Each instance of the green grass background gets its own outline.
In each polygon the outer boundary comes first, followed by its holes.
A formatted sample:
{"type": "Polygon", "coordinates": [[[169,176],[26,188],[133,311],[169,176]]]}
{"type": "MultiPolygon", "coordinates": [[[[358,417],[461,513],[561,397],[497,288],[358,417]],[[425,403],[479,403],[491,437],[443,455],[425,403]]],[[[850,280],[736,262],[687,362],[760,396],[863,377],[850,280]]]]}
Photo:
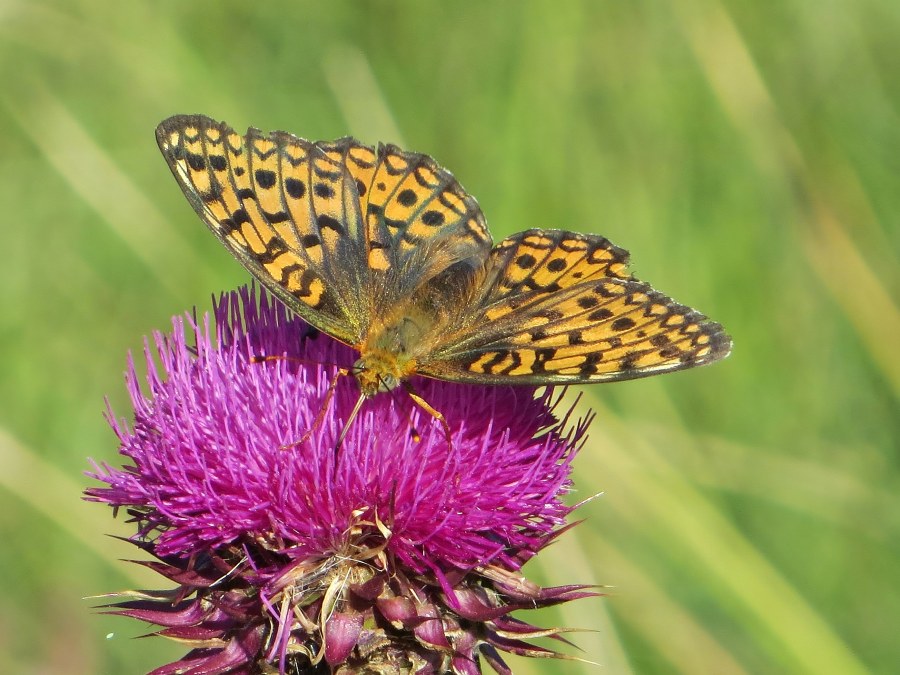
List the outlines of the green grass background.
{"type": "Polygon", "coordinates": [[[542,584],[607,584],[607,598],[577,602],[540,618],[546,623],[592,629],[573,638],[593,665],[511,659],[518,673],[896,673],[900,667],[900,452],[900,227],[900,4],[892,0],[787,0],[752,3],[735,0],[508,2],[305,2],[31,0],[6,2],[0,10],[0,532],[0,673],[141,673],[185,651],[161,639],[133,639],[146,631],[138,622],[96,614],[85,597],[136,586],[156,587],[158,580],[124,561],[137,551],[106,535],[130,532],[102,506],[80,502],[87,456],[116,462],[115,440],[101,416],[106,394],[120,413],[127,412],[122,378],[126,352],[176,315],[249,277],[196,219],[158,153],[152,130],[170,114],[203,112],[242,128],[285,129],[312,139],[353,134],[367,142],[394,141],[435,156],[479,199],[496,239],[528,227],[559,227],[603,234],[632,251],[636,275],[724,323],[735,339],[734,355],[712,367],[652,379],[583,389],[582,405],[599,412],[574,473],[579,498],[604,493],[579,511],[586,521],[526,568],[542,584]]]}

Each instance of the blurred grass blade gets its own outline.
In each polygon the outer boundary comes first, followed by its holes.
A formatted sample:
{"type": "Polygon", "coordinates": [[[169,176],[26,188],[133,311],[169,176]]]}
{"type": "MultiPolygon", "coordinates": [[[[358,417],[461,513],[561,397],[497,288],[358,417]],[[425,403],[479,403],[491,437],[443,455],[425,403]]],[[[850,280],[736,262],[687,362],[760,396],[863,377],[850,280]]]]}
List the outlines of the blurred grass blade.
{"type": "MultiPolygon", "coordinates": [[[[718,675],[744,675],[748,672],[728,650],[707,630],[702,617],[696,617],[689,612],[624,553],[599,534],[590,538],[591,548],[599,559],[604,560],[611,575],[615,575],[616,587],[606,600],[618,617],[628,623],[648,644],[653,646],[674,667],[673,671],[689,675],[701,672],[714,673],[718,675]],[[628,610],[616,606],[627,604],[628,610]]],[[[619,670],[611,669],[610,672],[618,674],[619,670]]]]}
{"type": "Polygon", "coordinates": [[[900,344],[900,311],[882,282],[876,275],[845,229],[825,204],[819,202],[816,232],[804,238],[804,250],[823,287],[829,291],[863,342],[880,372],[890,385],[896,398],[900,401],[900,359],[896,353],[900,344]]]}
{"type": "MultiPolygon", "coordinates": [[[[823,192],[810,174],[803,152],[788,128],[784,123],[746,44],[725,9],[718,3],[698,3],[692,0],[681,0],[676,5],[690,44],[723,106],[748,143],[756,163],[786,189],[794,185],[803,186],[805,194],[798,205],[798,212],[806,211],[807,227],[799,229],[804,241],[804,251],[824,288],[829,291],[843,310],[892,388],[896,397],[900,400],[900,361],[896,354],[896,347],[900,342],[900,311],[828,204],[829,196],[823,192]]],[[[796,226],[799,219],[793,218],[789,221],[796,226]]]]}
{"type": "MultiPolygon", "coordinates": [[[[651,523],[669,554],[692,560],[692,565],[716,587],[723,603],[738,605],[746,615],[744,621],[751,622],[792,661],[793,672],[837,672],[848,675],[862,675],[868,671],[822,616],[805,600],[797,589],[695,488],[678,473],[659,449],[649,444],[634,430],[616,422],[612,416],[601,412],[597,417],[606,421],[606,435],[596,428],[579,460],[583,475],[604,477],[605,487],[615,486],[617,496],[603,502],[618,508],[620,522],[636,527],[641,523],[651,523]]],[[[672,637],[662,632],[656,639],[665,642],[672,637]]]]}
{"type": "Polygon", "coordinates": [[[394,143],[406,149],[406,143],[368,61],[363,52],[356,48],[346,45],[334,45],[326,53],[323,59],[323,67],[327,83],[336,99],[345,120],[352,134],[367,144],[373,144],[380,141],[394,143]]]}
{"type": "Polygon", "coordinates": [[[154,577],[137,566],[122,566],[116,558],[125,551],[130,553],[138,550],[103,535],[117,529],[122,536],[132,536],[133,528],[123,519],[113,520],[109,518],[109,508],[82,500],[83,485],[62,471],[55,465],[46,461],[4,429],[0,427],[0,487],[14,495],[31,509],[41,514],[83,548],[92,552],[101,563],[109,567],[111,572],[130,579],[137,584],[154,577]]]}
{"type": "MultiPolygon", "coordinates": [[[[117,165],[107,152],[91,138],[83,127],[54,94],[42,87],[36,87],[27,101],[21,97],[5,96],[2,101],[25,135],[31,139],[50,164],[71,187],[128,246],[136,257],[152,271],[159,285],[178,298],[190,278],[200,275],[204,278],[215,278],[200,258],[190,255],[190,247],[173,229],[157,208],[117,165]]],[[[152,129],[147,129],[148,144],[152,143],[152,129]]]]}

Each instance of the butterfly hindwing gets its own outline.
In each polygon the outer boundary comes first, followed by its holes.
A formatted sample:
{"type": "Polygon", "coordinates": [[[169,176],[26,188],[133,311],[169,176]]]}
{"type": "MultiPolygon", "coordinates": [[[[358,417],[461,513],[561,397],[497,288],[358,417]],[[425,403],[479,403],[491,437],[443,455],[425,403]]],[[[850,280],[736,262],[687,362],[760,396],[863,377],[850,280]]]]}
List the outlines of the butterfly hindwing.
{"type": "Polygon", "coordinates": [[[357,290],[367,285],[363,223],[356,183],[344,165],[344,158],[359,146],[349,138],[326,144],[313,143],[282,132],[264,134],[252,128],[242,137],[226,125],[202,116],[177,116],[162,122],[156,132],[161,150],[193,207],[214,233],[256,278],[311,324],[349,344],[358,344],[369,324],[368,305],[357,290]]]}
{"type": "Polygon", "coordinates": [[[533,298],[553,293],[582,282],[610,277],[627,278],[628,252],[614,245],[602,236],[586,235],[558,230],[540,230],[534,229],[512,235],[500,243],[491,252],[486,280],[477,304],[484,307],[493,307],[486,317],[492,321],[518,305],[527,292],[534,291],[533,298]],[[507,304],[501,301],[516,296],[516,301],[507,304]]]}
{"type": "Polygon", "coordinates": [[[424,374],[443,379],[488,383],[581,383],[622,380],[699,365],[723,358],[730,350],[730,341],[721,326],[626,274],[627,253],[600,237],[556,231],[528,231],[503,241],[492,251],[486,284],[465,321],[466,329],[450,335],[418,369],[424,374]]]}

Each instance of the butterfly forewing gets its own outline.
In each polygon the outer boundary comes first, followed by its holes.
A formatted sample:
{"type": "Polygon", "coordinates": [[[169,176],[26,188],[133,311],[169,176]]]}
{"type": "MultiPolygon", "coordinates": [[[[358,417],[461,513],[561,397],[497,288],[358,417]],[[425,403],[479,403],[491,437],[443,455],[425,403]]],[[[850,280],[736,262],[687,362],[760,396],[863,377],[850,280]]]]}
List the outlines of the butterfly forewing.
{"type": "Polygon", "coordinates": [[[375,169],[371,174],[363,203],[366,221],[370,268],[373,282],[372,293],[374,302],[383,312],[405,302],[414,301],[416,293],[427,282],[460,261],[468,261],[473,268],[482,266],[491,248],[491,240],[482,214],[475,200],[464,191],[454,177],[426,155],[405,152],[392,145],[382,145],[378,150],[375,169]]]}
{"type": "Polygon", "coordinates": [[[353,140],[338,141],[325,148],[282,132],[265,135],[253,128],[243,137],[227,126],[202,116],[177,116],[164,121],[157,129],[158,144],[191,204],[215,234],[258,280],[311,324],[345,342],[358,344],[368,327],[367,305],[356,290],[367,284],[362,220],[355,182],[341,163],[341,153],[350,152],[353,140]]]}
{"type": "Polygon", "coordinates": [[[664,371],[684,369],[723,358],[730,350],[730,340],[719,325],[626,274],[627,253],[603,238],[558,231],[529,231],[506,239],[492,252],[487,284],[461,330],[434,349],[431,360],[420,363],[419,372],[444,379],[490,383],[582,383],[631,379],[664,371]]]}

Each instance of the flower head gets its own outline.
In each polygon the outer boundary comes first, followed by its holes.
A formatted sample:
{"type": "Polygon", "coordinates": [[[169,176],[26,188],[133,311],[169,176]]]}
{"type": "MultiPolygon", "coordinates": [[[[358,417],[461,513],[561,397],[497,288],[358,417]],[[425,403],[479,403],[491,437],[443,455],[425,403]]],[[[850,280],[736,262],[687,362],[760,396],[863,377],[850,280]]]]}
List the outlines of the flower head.
{"type": "Polygon", "coordinates": [[[553,604],[588,594],[582,587],[540,588],[522,578],[519,567],[562,531],[571,509],[560,500],[569,487],[570,462],[587,426],[584,421],[571,428],[554,415],[554,394],[529,388],[479,387],[420,379],[411,383],[419,395],[445,416],[453,441],[448,445],[442,426],[404,394],[381,394],[365,402],[357,418],[344,430],[359,393],[353,378],[334,376],[354,363],[353,350],[319,333],[264,295],[245,290],[222,296],[214,308],[214,332],[208,316],[175,320],[172,334],[158,334],[144,347],[148,373],[144,392],[132,361],[125,376],[134,411],[133,425],[108,416],[130,466],[96,465],[92,476],[107,485],[87,490],[88,498],[128,509],[139,524],[133,541],[159,560],[145,563],[178,584],[172,593],[130,593],[116,611],[161,625],[160,634],[194,643],[196,650],[156,673],[310,672],[480,673],[479,653],[500,672],[509,672],[496,650],[545,655],[556,653],[528,644],[528,638],[562,632],[541,630],[508,616],[515,609],[553,604]],[[185,340],[185,320],[194,342],[185,340]]]}

